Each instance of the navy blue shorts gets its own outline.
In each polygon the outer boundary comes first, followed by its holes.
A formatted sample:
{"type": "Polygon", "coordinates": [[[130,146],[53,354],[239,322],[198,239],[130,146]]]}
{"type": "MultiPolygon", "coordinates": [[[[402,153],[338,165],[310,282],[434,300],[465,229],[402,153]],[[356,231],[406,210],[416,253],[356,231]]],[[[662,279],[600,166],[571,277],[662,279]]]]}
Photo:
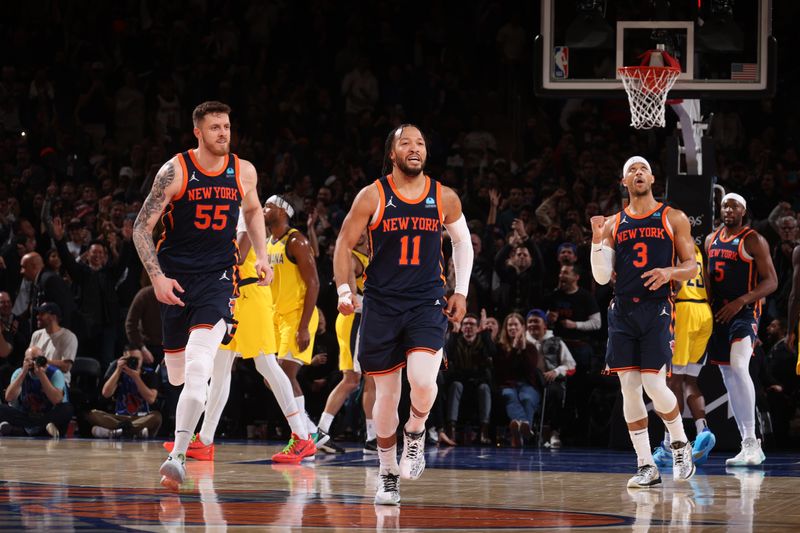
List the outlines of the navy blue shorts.
{"type": "MultiPolygon", "coordinates": [[[[744,308],[727,323],[714,322],[712,334],[708,346],[709,360],[712,364],[721,365],[730,365],[730,348],[733,343],[745,338],[749,338],[753,344],[757,336],[760,314],[760,309],[749,306],[744,308]]],[[[715,314],[719,309],[712,309],[715,314]]]]}
{"type": "Polygon", "coordinates": [[[408,353],[415,351],[435,353],[443,349],[447,327],[447,318],[444,313],[443,299],[437,304],[423,302],[400,313],[388,308],[379,301],[364,297],[359,337],[358,358],[362,371],[367,374],[375,375],[390,373],[405,366],[408,353]]]}
{"type": "Polygon", "coordinates": [[[160,304],[164,352],[176,352],[184,350],[191,330],[204,327],[213,327],[221,318],[230,324],[234,324],[232,310],[236,292],[234,281],[235,269],[231,267],[223,271],[199,274],[166,274],[171,278],[176,279],[185,292],[176,294],[184,302],[184,306],[160,304]]]}
{"type": "Polygon", "coordinates": [[[608,370],[615,372],[630,370],[638,370],[644,372],[657,372],[663,367],[670,368],[673,355],[674,339],[674,305],[669,299],[654,299],[635,302],[628,299],[615,298],[610,305],[608,313],[608,341],[606,359],[608,370]]]}

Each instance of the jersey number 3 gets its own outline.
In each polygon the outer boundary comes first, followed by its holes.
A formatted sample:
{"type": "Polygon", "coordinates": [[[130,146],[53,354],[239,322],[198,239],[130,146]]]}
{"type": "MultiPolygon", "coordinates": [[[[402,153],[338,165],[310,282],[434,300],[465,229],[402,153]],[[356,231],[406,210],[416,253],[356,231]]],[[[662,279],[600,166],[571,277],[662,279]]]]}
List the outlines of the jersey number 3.
{"type": "Polygon", "coordinates": [[[409,236],[404,236],[400,239],[401,245],[401,250],[400,254],[399,265],[420,265],[419,251],[421,239],[419,235],[412,238],[412,255],[410,261],[408,255],[408,246],[409,236]]]}
{"type": "Polygon", "coordinates": [[[230,208],[228,204],[220,205],[198,204],[196,207],[196,217],[194,224],[197,229],[204,230],[210,228],[214,230],[221,230],[226,227],[228,218],[227,214],[230,208]]]}
{"type": "Polygon", "coordinates": [[[633,249],[636,253],[636,259],[632,263],[633,267],[642,268],[647,265],[648,258],[647,251],[648,253],[647,244],[642,242],[637,242],[639,243],[634,244],[633,249]]]}

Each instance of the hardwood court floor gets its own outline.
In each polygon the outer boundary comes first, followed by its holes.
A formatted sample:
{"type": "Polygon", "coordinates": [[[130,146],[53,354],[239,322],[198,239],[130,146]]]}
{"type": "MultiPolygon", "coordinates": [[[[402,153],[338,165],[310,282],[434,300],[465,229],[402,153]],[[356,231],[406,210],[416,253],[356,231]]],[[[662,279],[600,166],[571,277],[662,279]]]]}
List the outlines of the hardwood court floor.
{"type": "Polygon", "coordinates": [[[408,531],[596,529],[639,532],[656,531],[800,531],[800,456],[771,453],[762,469],[724,469],[724,453],[715,454],[689,483],[674,484],[669,470],[662,472],[664,483],[655,489],[630,491],[624,487],[635,461],[632,453],[591,450],[518,450],[495,448],[428,448],[428,468],[419,481],[401,481],[401,507],[373,506],[377,460],[354,447],[346,455],[321,456],[311,465],[274,465],[266,458],[279,448],[277,442],[271,445],[237,442],[217,444],[216,462],[189,461],[187,481],[176,493],[160,486],[157,470],[166,455],[160,442],[122,442],[77,439],[51,440],[3,437],[0,441],[0,529],[10,531],[29,529],[48,531],[320,531],[397,530],[408,531]]]}

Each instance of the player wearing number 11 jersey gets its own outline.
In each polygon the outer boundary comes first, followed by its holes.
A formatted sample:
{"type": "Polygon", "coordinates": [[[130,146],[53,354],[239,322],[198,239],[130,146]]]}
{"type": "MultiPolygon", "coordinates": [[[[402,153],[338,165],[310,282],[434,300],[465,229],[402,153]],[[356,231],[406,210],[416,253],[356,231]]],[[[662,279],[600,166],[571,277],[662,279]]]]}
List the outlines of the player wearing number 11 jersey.
{"type": "Polygon", "coordinates": [[[369,229],[371,256],[366,275],[358,349],[359,361],[363,372],[374,376],[376,396],[373,411],[380,467],[375,504],[399,505],[399,478],[417,479],[424,469],[425,422],[437,394],[436,377],[442,360],[447,321],[461,322],[466,310],[466,297],[473,256],[469,233],[458,196],[450,189],[424,174],[427,148],[424,136],[416,126],[405,124],[391,131],[386,140],[384,176],[360,191],[342,226],[334,254],[334,271],[339,297],[339,312],[348,316],[360,305],[348,282],[352,275],[351,254],[363,231],[369,229]],[[401,370],[405,365],[409,382],[411,409],[404,430],[404,449],[399,465],[396,456],[397,409],[401,393],[401,370]],[[456,282],[455,293],[445,302],[442,244],[443,226],[453,242],[453,254],[456,282]]]}
{"type": "Polygon", "coordinates": [[[672,357],[673,325],[672,282],[692,280],[697,273],[693,242],[688,219],[684,213],[656,201],[652,193],[653,176],[648,162],[639,156],[628,159],[623,168],[622,182],[629,192],[631,201],[627,208],[606,220],[603,216],[592,217],[593,242],[591,260],[593,274],[598,284],[608,283],[613,270],[616,274],[615,296],[608,313],[609,334],[606,360],[608,368],[619,375],[623,397],[623,411],[638,461],[638,472],[628,482],[629,488],[645,488],[660,483],[661,479],[649,447],[648,416],[642,394],[643,389],[652,400],[655,410],[664,422],[670,434],[673,459],[673,476],[675,480],[686,480],[694,474],[691,445],[686,437],[676,396],[667,386],[666,377],[672,357]]]}
{"type": "Polygon", "coordinates": [[[198,140],[198,147],[175,156],[161,167],[134,225],[134,242],[160,302],[166,367],[172,385],[184,384],[176,410],[176,430],[173,450],[160,469],[162,476],[173,483],[181,483],[185,476],[185,454],[207,399],[207,383],[211,376],[214,356],[220,343],[235,331],[231,313],[231,299],[236,296],[237,260],[236,231],[240,205],[256,255],[255,269],[261,284],[268,284],[273,276],[267,261],[265,224],[256,190],[257,176],[253,165],[230,153],[230,108],[221,102],[204,102],[193,111],[194,134],[198,140]],[[165,228],[157,246],[153,244],[152,233],[159,217],[165,228]]]}

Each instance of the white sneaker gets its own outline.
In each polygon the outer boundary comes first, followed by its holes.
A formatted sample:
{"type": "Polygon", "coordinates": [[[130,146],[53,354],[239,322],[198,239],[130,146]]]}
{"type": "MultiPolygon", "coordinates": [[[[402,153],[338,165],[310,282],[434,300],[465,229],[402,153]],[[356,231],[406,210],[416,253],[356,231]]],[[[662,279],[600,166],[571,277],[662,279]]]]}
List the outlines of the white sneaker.
{"type": "Polygon", "coordinates": [[[400,501],[399,486],[399,474],[390,472],[388,469],[380,469],[378,477],[378,485],[374,501],[378,505],[399,505],[400,501]]]}
{"type": "Polygon", "coordinates": [[[726,459],[726,466],[756,466],[762,464],[766,458],[761,448],[760,440],[752,438],[747,438],[742,441],[742,448],[739,454],[732,458],[726,459]]]}
{"type": "Polygon", "coordinates": [[[147,427],[143,427],[139,433],[139,438],[143,439],[147,439],[149,436],[149,431],[147,427]]]}
{"type": "Polygon", "coordinates": [[[425,458],[424,454],[425,448],[425,431],[417,433],[409,433],[404,429],[403,433],[404,437],[404,446],[399,465],[400,471],[400,476],[404,479],[417,480],[425,469],[425,458]]]}
{"type": "Polygon", "coordinates": [[[54,423],[51,422],[46,425],[45,430],[53,439],[59,439],[60,437],[60,433],[58,429],[54,423]]]}
{"type": "Polygon", "coordinates": [[[692,445],[688,442],[673,442],[670,444],[673,457],[673,479],[676,481],[685,481],[692,477],[696,470],[692,457],[692,445]]]}
{"type": "Polygon", "coordinates": [[[637,474],[630,478],[627,484],[627,488],[647,488],[661,483],[661,478],[658,470],[656,466],[648,464],[638,467],[637,474]]]}
{"type": "Polygon", "coordinates": [[[178,484],[184,483],[185,477],[185,455],[179,454],[174,458],[171,454],[161,466],[158,472],[168,480],[178,484]]]}
{"type": "Polygon", "coordinates": [[[560,449],[562,444],[558,432],[553,432],[549,440],[550,448],[553,449],[560,449]]]}
{"type": "Polygon", "coordinates": [[[99,426],[93,426],[91,430],[92,436],[96,438],[114,438],[122,436],[122,429],[109,430],[109,429],[99,426]]]}

